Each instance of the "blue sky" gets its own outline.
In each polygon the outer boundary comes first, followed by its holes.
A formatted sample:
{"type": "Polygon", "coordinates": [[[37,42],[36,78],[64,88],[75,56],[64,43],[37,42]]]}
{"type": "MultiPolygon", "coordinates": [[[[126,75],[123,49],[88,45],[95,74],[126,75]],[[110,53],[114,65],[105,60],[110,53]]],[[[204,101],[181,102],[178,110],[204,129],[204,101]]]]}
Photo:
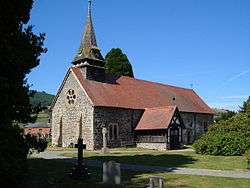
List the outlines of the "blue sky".
{"type": "MultiPolygon", "coordinates": [[[[188,88],[192,87],[211,107],[227,108],[236,110],[250,94],[250,0],[104,0],[93,0],[93,18],[99,47],[100,47],[104,56],[112,47],[119,47],[127,54],[133,66],[136,78],[169,84],[188,88]]],[[[79,46],[87,11],[87,0],[77,0],[71,1],[65,0],[41,1],[35,1],[31,16],[30,24],[35,25],[34,32],[46,32],[45,46],[49,49],[47,53],[41,56],[41,64],[28,75],[28,81],[34,89],[55,94],[79,46]]]]}

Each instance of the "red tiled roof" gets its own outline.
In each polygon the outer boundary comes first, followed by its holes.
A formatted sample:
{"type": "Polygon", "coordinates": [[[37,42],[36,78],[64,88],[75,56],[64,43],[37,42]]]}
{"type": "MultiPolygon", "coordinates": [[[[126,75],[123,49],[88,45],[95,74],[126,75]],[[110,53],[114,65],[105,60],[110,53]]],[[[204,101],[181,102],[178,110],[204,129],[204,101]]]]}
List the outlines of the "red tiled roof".
{"type": "Polygon", "coordinates": [[[114,107],[127,108],[136,109],[140,109],[160,107],[169,106],[177,106],[181,112],[191,112],[213,114],[213,111],[193,90],[156,83],[132,78],[123,76],[116,80],[116,84],[103,83],[99,82],[91,81],[83,78],[82,74],[79,68],[71,68],[71,69],[90,98],[95,106],[114,107]]]}
{"type": "Polygon", "coordinates": [[[171,122],[173,116],[176,110],[176,106],[167,106],[169,107],[151,108],[147,108],[143,114],[135,130],[148,130],[163,129],[167,129],[171,122]]]}

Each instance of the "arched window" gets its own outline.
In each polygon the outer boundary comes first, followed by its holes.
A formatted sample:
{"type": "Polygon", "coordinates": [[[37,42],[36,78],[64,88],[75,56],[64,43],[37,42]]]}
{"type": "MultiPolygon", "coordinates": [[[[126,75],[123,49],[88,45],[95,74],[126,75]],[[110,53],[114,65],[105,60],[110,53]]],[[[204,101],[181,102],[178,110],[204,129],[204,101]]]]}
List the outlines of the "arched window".
{"type": "Polygon", "coordinates": [[[115,140],[119,139],[119,127],[117,123],[110,123],[109,126],[109,140],[115,140]]]}

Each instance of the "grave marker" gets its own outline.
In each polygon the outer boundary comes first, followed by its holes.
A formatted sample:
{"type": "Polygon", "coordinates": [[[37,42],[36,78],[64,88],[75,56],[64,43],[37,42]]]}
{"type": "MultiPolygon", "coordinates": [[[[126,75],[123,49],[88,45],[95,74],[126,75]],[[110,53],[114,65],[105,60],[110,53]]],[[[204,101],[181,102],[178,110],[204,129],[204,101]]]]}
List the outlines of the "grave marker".
{"type": "Polygon", "coordinates": [[[78,156],[77,163],[72,170],[71,177],[75,179],[80,179],[89,177],[89,174],[86,167],[85,166],[83,162],[83,150],[87,149],[86,148],[86,144],[83,144],[83,140],[84,139],[80,138],[79,137],[77,145],[76,143],[75,146],[75,148],[78,148],[78,156]]]}
{"type": "Polygon", "coordinates": [[[150,177],[149,180],[150,180],[149,184],[149,188],[164,188],[164,181],[163,177],[153,176],[154,177],[150,177]]]}
{"type": "Polygon", "coordinates": [[[107,142],[107,135],[106,137],[107,133],[107,128],[104,127],[102,130],[103,138],[103,145],[102,152],[105,153],[103,154],[108,153],[107,142]]]}
{"type": "Polygon", "coordinates": [[[120,185],[121,183],[121,172],[120,163],[117,163],[113,161],[109,161],[111,162],[107,162],[103,163],[103,183],[111,184],[116,185],[120,185]]]}

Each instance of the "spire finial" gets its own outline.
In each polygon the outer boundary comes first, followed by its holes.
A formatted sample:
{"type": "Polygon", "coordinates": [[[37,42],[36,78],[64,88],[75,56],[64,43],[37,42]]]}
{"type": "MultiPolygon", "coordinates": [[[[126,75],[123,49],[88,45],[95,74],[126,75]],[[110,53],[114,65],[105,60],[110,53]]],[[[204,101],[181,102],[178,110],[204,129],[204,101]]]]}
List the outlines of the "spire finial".
{"type": "Polygon", "coordinates": [[[88,0],[88,16],[91,17],[91,12],[92,4],[92,0],[88,0]]]}

